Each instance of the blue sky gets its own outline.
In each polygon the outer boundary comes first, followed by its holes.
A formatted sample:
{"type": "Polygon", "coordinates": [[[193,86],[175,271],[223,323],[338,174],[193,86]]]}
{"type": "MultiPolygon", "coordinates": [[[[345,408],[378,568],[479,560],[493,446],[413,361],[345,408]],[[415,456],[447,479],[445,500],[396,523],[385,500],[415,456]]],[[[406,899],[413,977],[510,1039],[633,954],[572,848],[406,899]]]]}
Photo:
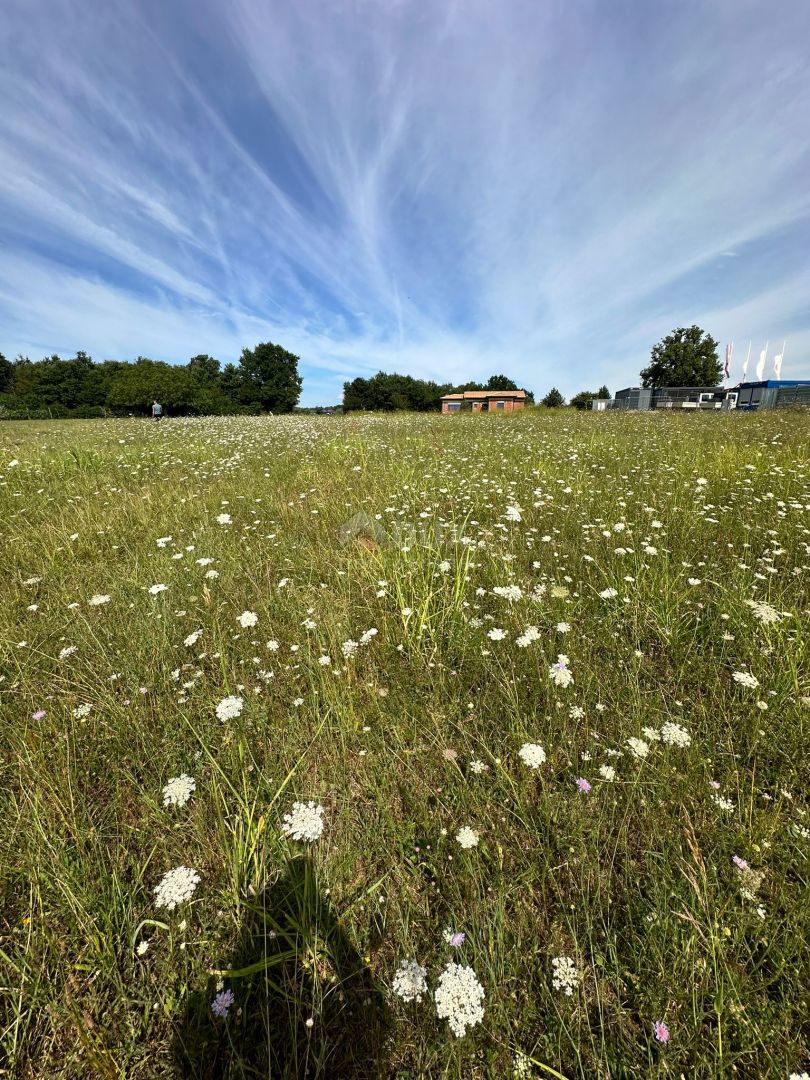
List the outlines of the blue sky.
{"type": "Polygon", "coordinates": [[[305,405],[338,401],[344,380],[384,369],[450,381],[504,372],[542,394],[554,383],[567,395],[606,382],[612,390],[635,382],[653,343],[675,326],[697,322],[721,341],[735,340],[735,378],[747,349],[788,342],[782,377],[810,376],[810,6],[802,0],[377,0],[138,0],[4,0],[0,41],[0,350],[8,356],[88,351],[96,358],[147,356],[182,363],[199,351],[236,361],[242,346],[271,339],[301,355],[305,405]]]}

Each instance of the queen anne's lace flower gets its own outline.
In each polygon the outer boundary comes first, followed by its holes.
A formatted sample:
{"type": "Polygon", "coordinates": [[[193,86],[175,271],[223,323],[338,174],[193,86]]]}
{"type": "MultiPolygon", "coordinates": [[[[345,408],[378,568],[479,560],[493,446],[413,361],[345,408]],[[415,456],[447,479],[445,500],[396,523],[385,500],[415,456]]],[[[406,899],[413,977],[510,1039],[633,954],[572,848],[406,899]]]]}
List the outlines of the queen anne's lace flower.
{"type": "Polygon", "coordinates": [[[687,748],[691,742],[691,737],[688,731],[682,726],[673,722],[667,721],[662,725],[661,732],[661,739],[666,744],[687,748]]]}
{"type": "Polygon", "coordinates": [[[758,679],[753,675],[747,672],[739,671],[732,672],[732,679],[739,684],[748,688],[755,689],[760,686],[758,679]]]}
{"type": "Polygon", "coordinates": [[[392,985],[394,993],[404,1002],[420,1001],[427,991],[426,969],[418,964],[415,960],[404,960],[395,974],[392,985]]]}
{"type": "Polygon", "coordinates": [[[240,615],[238,616],[237,621],[243,628],[250,628],[254,626],[258,623],[258,616],[256,613],[249,611],[245,611],[240,615]]]}
{"type": "Polygon", "coordinates": [[[170,779],[163,789],[163,807],[176,806],[182,808],[190,799],[196,788],[196,782],[193,777],[184,773],[170,779]]]}
{"type": "Polygon", "coordinates": [[[569,658],[563,654],[558,654],[557,662],[549,667],[549,676],[555,685],[565,688],[573,683],[573,676],[568,668],[569,658]]]}
{"type": "Polygon", "coordinates": [[[536,744],[526,743],[519,749],[519,755],[524,763],[531,768],[539,768],[546,760],[546,753],[542,746],[536,744]]]}
{"type": "Polygon", "coordinates": [[[161,881],[155,888],[156,906],[173,910],[180,904],[191,899],[200,880],[200,875],[195,869],[184,866],[180,866],[167,872],[161,881]]]}
{"type": "Polygon", "coordinates": [[[311,800],[309,803],[295,802],[290,813],[284,815],[282,829],[285,834],[295,840],[313,842],[319,839],[323,830],[323,820],[324,808],[311,800]]]}
{"type": "Polygon", "coordinates": [[[469,849],[478,845],[479,841],[479,834],[474,830],[468,826],[463,826],[458,831],[456,835],[456,840],[463,849],[469,849]]]}
{"type": "Polygon", "coordinates": [[[636,758],[643,759],[649,754],[649,744],[643,740],[635,737],[629,737],[626,741],[631,752],[636,758]]]}
{"type": "Polygon", "coordinates": [[[222,721],[227,721],[238,717],[242,712],[244,705],[243,699],[235,696],[229,696],[220,701],[216,708],[216,715],[222,721]]]}
{"type": "Polygon", "coordinates": [[[579,981],[579,972],[573,959],[569,957],[554,957],[552,961],[552,984],[555,989],[563,991],[566,996],[571,996],[579,981]]]}
{"type": "Polygon", "coordinates": [[[452,963],[447,964],[439,979],[435,995],[437,1014],[440,1019],[446,1019],[455,1036],[460,1037],[482,1020],[484,1015],[483,1002],[485,994],[484,989],[472,968],[452,963]]]}

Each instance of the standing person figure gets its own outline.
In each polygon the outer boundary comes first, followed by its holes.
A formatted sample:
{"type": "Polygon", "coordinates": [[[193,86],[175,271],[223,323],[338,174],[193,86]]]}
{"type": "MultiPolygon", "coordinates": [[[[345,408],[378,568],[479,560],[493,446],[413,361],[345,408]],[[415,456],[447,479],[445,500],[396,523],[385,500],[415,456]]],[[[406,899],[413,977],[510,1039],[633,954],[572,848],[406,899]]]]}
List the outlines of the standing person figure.
{"type": "Polygon", "coordinates": [[[163,413],[162,405],[160,405],[157,400],[153,400],[151,408],[151,413],[153,420],[160,421],[162,417],[163,413]]]}

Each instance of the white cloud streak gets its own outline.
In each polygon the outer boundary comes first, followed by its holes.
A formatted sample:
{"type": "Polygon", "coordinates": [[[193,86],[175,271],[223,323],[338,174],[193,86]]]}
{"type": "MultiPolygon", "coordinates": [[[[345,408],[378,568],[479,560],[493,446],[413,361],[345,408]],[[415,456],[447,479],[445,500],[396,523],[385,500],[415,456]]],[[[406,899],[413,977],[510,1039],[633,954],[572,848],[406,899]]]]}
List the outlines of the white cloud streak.
{"type": "Polygon", "coordinates": [[[810,374],[808,131],[810,77],[802,53],[810,28],[810,9],[780,0],[765,12],[756,3],[610,7],[588,0],[562,8],[513,0],[496,5],[480,0],[301,0],[296,5],[260,0],[133,6],[111,0],[103,15],[75,0],[10,0],[0,87],[0,206],[5,254],[0,270],[0,312],[5,353],[87,350],[100,357],[145,354],[180,362],[199,350],[233,361],[243,345],[270,337],[302,355],[306,402],[336,401],[342,380],[382,368],[442,379],[466,379],[503,371],[542,393],[554,382],[567,394],[606,381],[614,388],[633,382],[654,341],[675,326],[697,321],[721,339],[789,338],[785,376],[810,374]]]}

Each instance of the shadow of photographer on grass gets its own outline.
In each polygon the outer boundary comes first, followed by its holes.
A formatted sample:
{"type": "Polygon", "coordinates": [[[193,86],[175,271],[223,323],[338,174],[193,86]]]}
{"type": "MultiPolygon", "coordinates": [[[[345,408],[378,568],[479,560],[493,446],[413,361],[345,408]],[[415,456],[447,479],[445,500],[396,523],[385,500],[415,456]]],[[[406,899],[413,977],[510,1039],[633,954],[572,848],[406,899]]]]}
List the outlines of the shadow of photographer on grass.
{"type": "Polygon", "coordinates": [[[212,1009],[216,979],[206,990],[193,994],[175,1039],[174,1054],[179,1074],[189,1080],[240,1077],[307,1078],[313,1077],[372,1078],[386,1075],[384,1056],[390,1018],[384,995],[333,910],[328,896],[318,888],[315,868],[309,856],[290,858],[281,877],[246,907],[241,940],[228,970],[220,973],[235,998],[226,1018],[217,1017],[212,1009]]]}

